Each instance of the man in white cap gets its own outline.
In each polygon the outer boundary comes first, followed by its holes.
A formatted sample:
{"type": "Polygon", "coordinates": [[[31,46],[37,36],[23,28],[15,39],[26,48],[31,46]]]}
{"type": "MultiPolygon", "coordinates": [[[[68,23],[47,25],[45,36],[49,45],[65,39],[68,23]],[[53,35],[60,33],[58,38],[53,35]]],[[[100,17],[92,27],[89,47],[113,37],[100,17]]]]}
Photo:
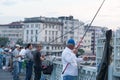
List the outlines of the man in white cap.
{"type": "Polygon", "coordinates": [[[18,61],[20,56],[21,58],[21,55],[19,55],[20,49],[20,45],[17,44],[15,47],[16,47],[14,51],[12,52],[13,58],[13,80],[19,80],[19,62],[18,61]]]}
{"type": "Polygon", "coordinates": [[[63,80],[77,80],[78,73],[77,60],[79,62],[84,60],[84,58],[77,58],[76,56],[77,50],[75,50],[75,41],[73,39],[69,39],[67,42],[67,46],[62,53],[62,60],[63,68],[62,72],[63,80]]]}

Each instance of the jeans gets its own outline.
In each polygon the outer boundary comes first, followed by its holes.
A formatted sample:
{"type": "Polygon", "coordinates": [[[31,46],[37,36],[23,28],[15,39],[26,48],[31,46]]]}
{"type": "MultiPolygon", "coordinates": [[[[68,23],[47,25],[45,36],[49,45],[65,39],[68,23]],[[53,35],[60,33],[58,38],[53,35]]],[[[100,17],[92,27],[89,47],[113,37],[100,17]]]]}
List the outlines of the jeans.
{"type": "Polygon", "coordinates": [[[42,74],[41,77],[41,79],[39,80],[46,80],[46,75],[42,74]]]}
{"type": "Polygon", "coordinates": [[[22,65],[23,62],[19,62],[19,73],[21,73],[22,65]]]}
{"type": "Polygon", "coordinates": [[[3,66],[7,65],[6,64],[6,59],[4,55],[2,61],[3,59],[3,66]]]}
{"type": "Polygon", "coordinates": [[[26,61],[26,76],[25,80],[31,80],[32,75],[33,63],[32,61],[28,61],[27,63],[26,61]]]}
{"type": "Polygon", "coordinates": [[[2,65],[3,57],[1,53],[0,54],[0,69],[2,69],[2,65]]]}
{"type": "Polygon", "coordinates": [[[65,75],[67,76],[63,76],[63,80],[77,80],[77,76],[65,75]]]}
{"type": "Polygon", "coordinates": [[[13,64],[13,80],[19,80],[19,70],[18,61],[14,61],[13,64]]]}
{"type": "Polygon", "coordinates": [[[5,59],[6,57],[6,61],[5,66],[8,67],[10,63],[10,56],[6,56],[5,59]]]}

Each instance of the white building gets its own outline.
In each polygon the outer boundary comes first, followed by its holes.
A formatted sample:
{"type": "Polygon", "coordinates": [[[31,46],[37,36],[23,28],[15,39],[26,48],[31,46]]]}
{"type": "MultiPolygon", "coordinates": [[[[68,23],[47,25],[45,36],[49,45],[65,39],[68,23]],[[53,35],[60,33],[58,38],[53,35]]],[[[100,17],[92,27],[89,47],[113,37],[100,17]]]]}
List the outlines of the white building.
{"type": "MultiPolygon", "coordinates": [[[[76,42],[76,44],[80,41],[83,35],[84,31],[84,23],[83,22],[78,20],[79,19],[74,19],[73,16],[65,17],[67,16],[60,16],[62,17],[58,17],[59,21],[60,19],[63,24],[63,25],[62,36],[63,34],[62,40],[65,44],[67,40],[71,38],[73,38],[76,42]]],[[[82,44],[81,43],[81,45],[82,45],[82,44]]]]}
{"type": "Polygon", "coordinates": [[[113,41],[114,49],[113,47],[113,52],[114,54],[112,55],[115,55],[111,57],[113,57],[114,66],[113,64],[114,69],[113,67],[113,73],[115,79],[117,79],[115,80],[120,79],[120,29],[116,30],[116,31],[113,37],[115,39],[111,41],[113,41]]]}
{"type": "MultiPolygon", "coordinates": [[[[105,34],[105,31],[108,29],[105,27],[95,26],[91,26],[87,32],[87,33],[84,40],[84,46],[83,46],[85,51],[87,52],[85,53],[89,53],[96,54],[96,42],[97,38],[98,38],[103,34],[105,34]],[[89,49],[88,50],[88,48],[89,48],[89,49]]],[[[88,27],[89,26],[85,26],[85,32],[86,30],[88,27]]]]}
{"type": "Polygon", "coordinates": [[[4,37],[9,39],[10,43],[8,43],[12,46],[16,43],[18,39],[24,40],[23,39],[23,31],[22,26],[23,28],[23,23],[21,22],[13,22],[9,24],[0,25],[0,37],[4,37]]]}
{"type": "Polygon", "coordinates": [[[88,54],[92,53],[91,46],[92,48],[91,43],[91,39],[92,33],[89,31],[88,31],[85,36],[82,42],[83,44],[81,48],[85,51],[86,54],[88,54]]]}
{"type": "Polygon", "coordinates": [[[33,44],[41,42],[50,44],[51,43],[61,43],[61,38],[59,39],[55,39],[59,36],[61,36],[62,25],[63,25],[57,18],[53,18],[39,17],[35,17],[31,18],[25,18],[24,23],[24,43],[35,43],[33,44]]]}
{"type": "Polygon", "coordinates": [[[51,50],[59,50],[64,49],[66,42],[69,38],[74,38],[76,42],[77,43],[78,43],[83,35],[84,29],[84,23],[76,19],[73,19],[73,16],[69,16],[69,17],[62,16],[62,17],[55,18],[51,17],[52,18],[44,17],[39,17],[25,18],[24,23],[24,43],[31,43],[35,44],[41,42],[45,45],[46,45],[46,48],[44,49],[51,50]]]}
{"type": "Polygon", "coordinates": [[[62,33],[61,33],[62,31],[63,23],[56,18],[40,17],[33,17],[31,18],[25,18],[24,23],[24,42],[25,44],[30,43],[36,44],[41,42],[42,43],[44,44],[44,49],[50,52],[52,51],[50,50],[57,50],[61,49],[61,46],[63,50],[64,46],[62,46],[62,38],[60,37],[62,33]]]}

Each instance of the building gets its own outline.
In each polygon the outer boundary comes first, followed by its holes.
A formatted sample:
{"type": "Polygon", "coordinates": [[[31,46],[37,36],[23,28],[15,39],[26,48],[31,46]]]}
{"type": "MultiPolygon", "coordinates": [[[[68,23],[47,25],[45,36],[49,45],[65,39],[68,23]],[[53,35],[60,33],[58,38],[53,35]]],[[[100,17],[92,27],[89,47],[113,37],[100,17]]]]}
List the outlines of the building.
{"type": "Polygon", "coordinates": [[[73,16],[68,16],[70,17],[62,16],[57,18],[49,17],[51,18],[47,17],[43,17],[42,16],[38,17],[26,18],[24,20],[24,43],[31,43],[36,44],[40,42],[41,42],[45,45],[46,45],[47,52],[49,50],[55,50],[64,49],[66,42],[69,38],[74,38],[77,44],[80,41],[81,37],[82,36],[84,31],[83,32],[84,28],[84,24],[83,22],[78,20],[79,19],[74,19],[73,16]]]}
{"type": "Polygon", "coordinates": [[[62,41],[63,43],[67,43],[65,42],[70,38],[71,38],[75,39],[76,43],[77,44],[80,40],[83,35],[84,31],[84,23],[83,22],[78,20],[79,19],[74,19],[73,16],[68,16],[70,17],[64,16],[60,16],[62,17],[58,17],[59,21],[60,19],[63,24],[63,25],[62,36],[63,34],[62,41]]]}
{"type": "MultiPolygon", "coordinates": [[[[110,60],[110,64],[108,64],[109,66],[109,73],[108,77],[109,75],[109,80],[119,80],[120,78],[120,29],[119,29],[114,32],[112,32],[112,38],[111,43],[110,43],[113,48],[112,51],[111,59],[110,60]]],[[[100,35],[102,36],[97,39],[97,43],[96,50],[97,48],[96,60],[96,64],[100,64],[102,60],[104,50],[105,40],[106,40],[105,35],[100,35]]]]}
{"type": "Polygon", "coordinates": [[[96,54],[96,42],[97,38],[99,38],[102,34],[106,34],[105,33],[108,28],[99,26],[91,26],[89,29],[88,28],[88,26],[86,26],[84,27],[86,32],[87,28],[88,30],[84,40],[84,44],[85,44],[84,50],[88,52],[85,53],[89,53],[96,54]],[[89,49],[91,51],[88,51],[88,47],[89,49]]]}
{"type": "Polygon", "coordinates": [[[51,44],[49,43],[61,43],[61,38],[57,39],[55,39],[59,36],[61,36],[62,26],[63,24],[56,18],[39,17],[35,17],[31,18],[25,18],[24,23],[24,43],[39,43],[39,42],[51,44]]]}
{"type": "Polygon", "coordinates": [[[56,18],[40,17],[34,17],[30,18],[25,18],[24,23],[24,40],[23,40],[25,44],[30,43],[36,44],[42,42],[45,48],[45,50],[46,50],[50,52],[50,51],[55,49],[59,49],[60,45],[62,45],[62,38],[60,36],[62,35],[61,31],[62,32],[63,23],[56,18]]]}
{"type": "Polygon", "coordinates": [[[23,26],[23,23],[21,22],[13,22],[9,24],[6,24],[0,25],[0,37],[4,37],[9,39],[10,43],[9,42],[10,46],[16,45],[14,44],[19,40],[17,39],[23,40],[23,28],[22,30],[23,26]]]}

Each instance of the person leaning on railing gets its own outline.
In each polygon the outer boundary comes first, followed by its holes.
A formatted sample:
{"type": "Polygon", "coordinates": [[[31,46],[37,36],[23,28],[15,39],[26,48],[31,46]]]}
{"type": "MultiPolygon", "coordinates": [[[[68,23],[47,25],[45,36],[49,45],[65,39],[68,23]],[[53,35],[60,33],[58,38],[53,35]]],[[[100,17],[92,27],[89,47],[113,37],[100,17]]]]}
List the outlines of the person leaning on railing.
{"type": "Polygon", "coordinates": [[[34,80],[40,80],[41,76],[42,66],[41,68],[42,62],[45,58],[45,56],[43,55],[41,55],[42,44],[37,44],[36,49],[33,53],[34,57],[33,56],[34,66],[34,74],[35,72],[34,80]]]}
{"type": "Polygon", "coordinates": [[[79,58],[76,57],[76,55],[78,51],[79,50],[75,49],[75,41],[73,39],[69,39],[67,42],[67,46],[66,47],[62,53],[62,60],[63,68],[62,72],[63,80],[77,80],[78,72],[77,62],[79,62],[87,59],[87,57],[79,58]]]}

